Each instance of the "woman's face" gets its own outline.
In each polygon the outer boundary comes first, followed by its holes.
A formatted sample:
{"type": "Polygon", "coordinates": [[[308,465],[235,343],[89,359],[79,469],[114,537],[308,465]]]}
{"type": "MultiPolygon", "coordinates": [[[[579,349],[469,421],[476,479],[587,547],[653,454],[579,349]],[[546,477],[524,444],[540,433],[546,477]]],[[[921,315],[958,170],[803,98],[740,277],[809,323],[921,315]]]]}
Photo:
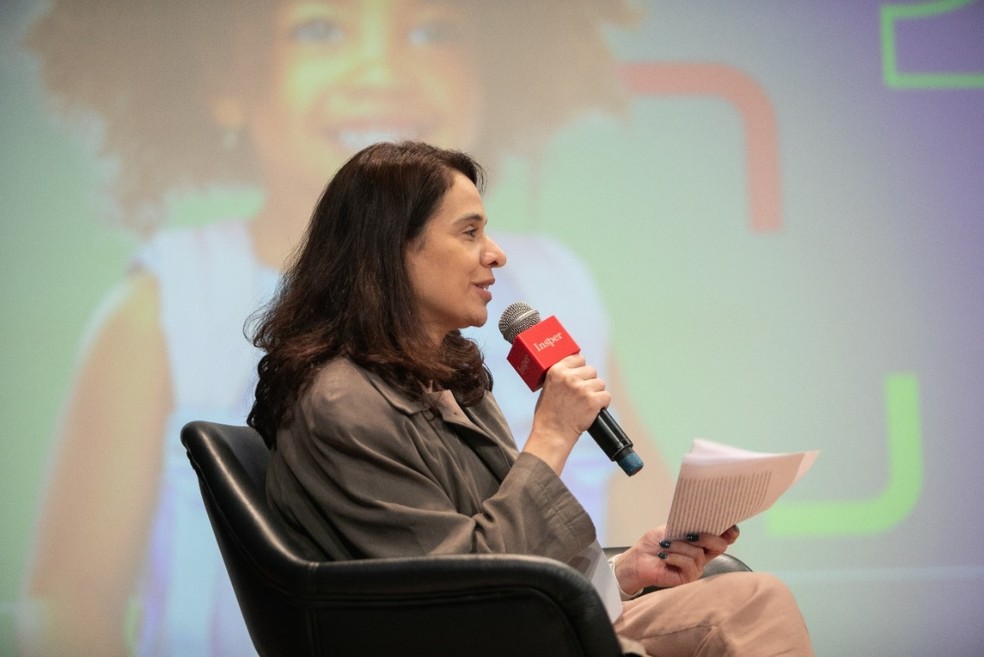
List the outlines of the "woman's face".
{"type": "Polygon", "coordinates": [[[358,150],[374,142],[411,139],[468,151],[475,145],[484,102],[470,45],[476,26],[456,3],[431,0],[338,0],[332,1],[281,2],[275,9],[270,62],[265,82],[244,109],[250,136],[255,144],[266,186],[286,185],[289,190],[300,184],[316,193],[343,163],[358,150]]]}
{"type": "Polygon", "coordinates": [[[487,305],[492,299],[490,288],[495,282],[493,270],[505,264],[506,256],[500,248],[485,232],[486,219],[481,197],[475,186],[465,175],[455,172],[453,185],[443,197],[437,210],[427,223],[422,234],[409,246],[406,256],[407,271],[421,320],[428,332],[438,344],[450,330],[482,325],[488,320],[487,305]]]}

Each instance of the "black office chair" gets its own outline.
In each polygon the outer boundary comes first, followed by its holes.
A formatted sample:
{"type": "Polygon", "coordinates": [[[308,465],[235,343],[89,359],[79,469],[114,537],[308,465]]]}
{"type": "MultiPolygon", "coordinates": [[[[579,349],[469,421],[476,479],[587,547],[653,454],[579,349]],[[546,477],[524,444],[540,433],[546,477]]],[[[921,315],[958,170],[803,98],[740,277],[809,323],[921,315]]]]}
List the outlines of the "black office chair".
{"type": "MultiPolygon", "coordinates": [[[[548,558],[510,555],[463,555],[324,562],[313,562],[301,557],[282,524],[266,505],[264,484],[269,453],[260,436],[249,427],[192,421],[182,429],[181,440],[198,475],[205,505],[254,646],[262,657],[331,655],[368,657],[399,654],[482,657],[556,656],[613,657],[620,655],[618,643],[601,601],[590,583],[574,569],[548,558]]],[[[708,571],[748,570],[739,560],[729,557],[715,561],[708,571]]]]}

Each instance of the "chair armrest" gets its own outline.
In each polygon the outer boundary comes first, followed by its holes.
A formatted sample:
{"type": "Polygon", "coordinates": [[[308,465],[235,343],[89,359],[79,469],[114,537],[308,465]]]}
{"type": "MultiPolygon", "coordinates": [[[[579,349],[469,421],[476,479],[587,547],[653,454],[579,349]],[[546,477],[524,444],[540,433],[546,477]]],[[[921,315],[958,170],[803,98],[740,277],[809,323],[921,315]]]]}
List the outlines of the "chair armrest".
{"type": "MultiPolygon", "coordinates": [[[[510,555],[452,555],[308,563],[306,578],[287,576],[291,590],[284,592],[278,605],[308,608],[306,626],[314,638],[330,637],[326,644],[335,654],[411,654],[424,644],[432,654],[482,657],[585,654],[614,657],[620,654],[619,645],[600,598],[589,582],[571,567],[548,558],[510,555]]],[[[254,618],[254,628],[267,622],[267,617],[254,618]]]]}

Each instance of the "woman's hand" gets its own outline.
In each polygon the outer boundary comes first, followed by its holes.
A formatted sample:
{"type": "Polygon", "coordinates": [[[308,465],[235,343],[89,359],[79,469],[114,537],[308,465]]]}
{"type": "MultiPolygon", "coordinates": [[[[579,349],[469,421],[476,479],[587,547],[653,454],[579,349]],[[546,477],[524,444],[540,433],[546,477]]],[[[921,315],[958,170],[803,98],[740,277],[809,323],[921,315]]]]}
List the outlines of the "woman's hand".
{"type": "Polygon", "coordinates": [[[580,436],[593,423],[599,412],[611,402],[611,395],[606,391],[604,381],[598,378],[596,370],[586,364],[584,357],[577,353],[562,359],[547,371],[545,381],[536,405],[531,432],[523,450],[532,453],[542,459],[556,472],[560,474],[572,448],[580,436]]]}
{"type": "Polygon", "coordinates": [[[646,532],[636,543],[618,558],[615,568],[616,577],[622,590],[631,594],[650,586],[673,587],[700,579],[707,562],[725,552],[728,546],[734,543],[740,534],[737,526],[733,526],[719,536],[710,534],[688,535],[685,539],[665,540],[665,525],[646,532]]]}

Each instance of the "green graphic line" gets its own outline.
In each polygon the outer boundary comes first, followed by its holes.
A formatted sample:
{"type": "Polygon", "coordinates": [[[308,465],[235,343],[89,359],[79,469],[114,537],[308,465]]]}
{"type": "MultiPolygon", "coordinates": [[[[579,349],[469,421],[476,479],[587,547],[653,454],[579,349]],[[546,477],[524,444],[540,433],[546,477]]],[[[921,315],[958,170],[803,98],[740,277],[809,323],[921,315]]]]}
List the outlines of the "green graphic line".
{"type": "Polygon", "coordinates": [[[984,87],[984,73],[906,73],[898,71],[896,46],[894,29],[896,21],[920,19],[938,16],[961,8],[974,2],[976,0],[937,0],[920,4],[886,5],[881,7],[880,16],[884,83],[890,88],[913,89],[951,89],[984,87]]]}
{"type": "Polygon", "coordinates": [[[907,517],[917,502],[921,492],[923,482],[921,429],[918,382],[915,375],[900,373],[887,376],[885,382],[885,397],[887,432],[888,481],[881,493],[873,499],[817,502],[779,503],[766,514],[767,531],[771,534],[782,536],[804,536],[871,535],[887,531],[907,517]]]}

